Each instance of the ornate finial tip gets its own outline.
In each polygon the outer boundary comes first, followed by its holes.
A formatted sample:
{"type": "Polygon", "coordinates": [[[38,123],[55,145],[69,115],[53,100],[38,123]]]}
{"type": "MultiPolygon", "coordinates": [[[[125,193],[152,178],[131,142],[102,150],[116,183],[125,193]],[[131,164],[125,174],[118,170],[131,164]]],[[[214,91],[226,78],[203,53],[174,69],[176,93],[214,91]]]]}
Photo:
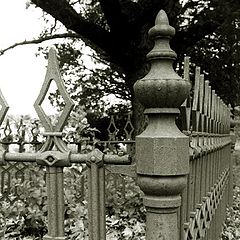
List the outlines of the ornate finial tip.
{"type": "Polygon", "coordinates": [[[56,52],[57,51],[55,46],[53,46],[55,45],[51,46],[49,52],[51,51],[56,52]]]}
{"type": "Polygon", "coordinates": [[[163,36],[169,37],[173,37],[175,34],[175,29],[171,26],[169,25],[169,21],[166,12],[164,10],[160,10],[156,18],[155,22],[155,26],[149,30],[149,36],[152,37],[160,36],[165,37],[163,36]]]}
{"type": "Polygon", "coordinates": [[[165,11],[164,10],[160,10],[158,14],[157,15],[155,22],[155,25],[160,25],[158,24],[165,25],[169,25],[169,22],[168,17],[165,11]]]}
{"type": "Polygon", "coordinates": [[[51,46],[53,47],[50,47],[48,55],[49,57],[52,56],[56,56],[57,55],[57,51],[55,46],[51,46]]]}
{"type": "Polygon", "coordinates": [[[57,59],[57,51],[55,46],[51,46],[53,47],[50,47],[48,54],[48,60],[49,64],[51,62],[58,62],[57,59]]]}

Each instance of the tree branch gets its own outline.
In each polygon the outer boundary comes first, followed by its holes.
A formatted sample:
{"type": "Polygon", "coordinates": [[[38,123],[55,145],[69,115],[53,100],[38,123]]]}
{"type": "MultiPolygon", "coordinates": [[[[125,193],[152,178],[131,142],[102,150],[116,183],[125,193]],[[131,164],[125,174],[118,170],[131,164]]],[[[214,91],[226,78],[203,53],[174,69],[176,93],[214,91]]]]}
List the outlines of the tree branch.
{"type": "Polygon", "coordinates": [[[65,38],[80,38],[80,36],[78,34],[74,33],[64,33],[62,34],[57,34],[49,36],[41,37],[37,39],[27,40],[25,40],[21,42],[16,43],[4,49],[1,49],[0,52],[0,56],[4,54],[5,52],[18,46],[25,45],[33,44],[37,44],[41,43],[45,41],[56,39],[65,38]]]}
{"type": "Polygon", "coordinates": [[[231,17],[235,15],[239,10],[240,9],[240,5],[238,1],[236,1],[234,5],[229,1],[229,2],[224,2],[225,5],[226,3],[226,7],[222,6],[214,6],[220,8],[215,10],[214,12],[209,9],[206,9],[193,17],[191,24],[187,28],[180,30],[182,31],[177,31],[176,36],[172,39],[172,43],[175,49],[176,49],[181,52],[185,52],[186,50],[194,45],[199,41],[209,34],[211,34],[226,23],[230,21],[231,17]],[[220,17],[218,14],[219,12],[222,13],[220,17]],[[194,24],[192,23],[196,20],[198,21],[194,24]],[[229,4],[228,8],[227,4],[229,4]]]}
{"type": "Polygon", "coordinates": [[[99,0],[99,1],[102,11],[111,30],[116,30],[120,28],[121,30],[122,26],[122,25],[126,25],[123,23],[123,15],[121,10],[121,6],[119,2],[119,0],[99,0]]]}
{"type": "Polygon", "coordinates": [[[61,22],[66,28],[75,32],[81,36],[82,40],[92,47],[96,50],[99,50],[99,48],[108,54],[115,48],[113,39],[111,38],[111,34],[103,28],[96,24],[92,22],[87,21],[84,17],[77,13],[69,3],[68,1],[64,0],[31,0],[36,6],[41,8],[44,11],[48,13],[54,18],[61,22]]]}
{"type": "Polygon", "coordinates": [[[161,9],[165,10],[168,16],[170,22],[174,27],[179,13],[179,8],[180,4],[178,0],[160,0],[162,1],[156,0],[140,0],[137,2],[138,8],[138,14],[136,17],[135,25],[139,26],[141,26],[147,23],[151,23],[149,24],[153,26],[155,18],[157,14],[161,9]]]}

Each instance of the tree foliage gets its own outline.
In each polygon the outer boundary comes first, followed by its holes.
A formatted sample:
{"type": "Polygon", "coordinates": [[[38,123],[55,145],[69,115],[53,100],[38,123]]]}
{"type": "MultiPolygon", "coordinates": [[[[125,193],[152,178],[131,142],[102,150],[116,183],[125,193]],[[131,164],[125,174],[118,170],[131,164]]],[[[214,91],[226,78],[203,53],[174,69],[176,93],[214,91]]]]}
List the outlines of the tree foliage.
{"type": "MultiPolygon", "coordinates": [[[[85,53],[81,53],[81,52],[76,45],[80,44],[73,41],[69,41],[61,44],[57,44],[60,67],[68,92],[77,105],[84,106],[86,110],[89,110],[99,112],[106,112],[106,107],[107,97],[113,95],[117,98],[125,101],[125,106],[130,100],[130,95],[129,90],[125,84],[124,80],[124,75],[116,71],[114,71],[108,63],[100,59],[95,55],[88,55],[93,53],[85,48],[85,53]]],[[[61,105],[60,99],[57,98],[59,93],[57,91],[56,94],[52,94],[51,99],[53,101],[60,101],[56,104],[61,105]]],[[[47,49],[40,49],[38,50],[43,50],[47,57],[47,49]]],[[[81,50],[84,46],[79,46],[81,50]]]]}
{"type": "Polygon", "coordinates": [[[170,24],[176,28],[176,35],[171,42],[172,47],[178,54],[177,63],[181,64],[185,54],[190,55],[193,63],[200,65],[208,77],[213,87],[219,95],[234,106],[239,104],[239,85],[238,81],[239,69],[239,34],[240,2],[236,0],[188,0],[184,1],[168,0],[79,0],[31,0],[28,5],[33,5],[42,9],[47,24],[40,37],[41,41],[63,36],[69,41],[58,45],[60,60],[69,90],[79,104],[85,104],[87,109],[102,109],[103,105],[102,97],[112,93],[126,100],[131,100],[135,113],[140,109],[134,99],[133,84],[147,72],[148,66],[146,62],[146,55],[152,46],[152,41],[148,37],[148,29],[153,26],[156,15],[160,9],[164,9],[169,17],[170,24]],[[86,69],[84,54],[82,50],[83,45],[93,49],[89,53],[96,64],[94,68],[86,69]]]}
{"type": "Polygon", "coordinates": [[[239,43],[240,35],[240,11],[239,9],[234,12],[229,12],[230,9],[226,7],[225,10],[229,15],[225,22],[220,26],[211,34],[206,35],[205,37],[196,43],[194,47],[186,49],[188,53],[191,57],[193,62],[197,63],[202,69],[205,74],[206,78],[210,81],[212,88],[216,90],[217,94],[227,103],[230,103],[233,107],[240,104],[240,97],[239,93],[240,87],[239,77],[240,71],[240,57],[239,53],[240,49],[240,41],[239,43]]]}

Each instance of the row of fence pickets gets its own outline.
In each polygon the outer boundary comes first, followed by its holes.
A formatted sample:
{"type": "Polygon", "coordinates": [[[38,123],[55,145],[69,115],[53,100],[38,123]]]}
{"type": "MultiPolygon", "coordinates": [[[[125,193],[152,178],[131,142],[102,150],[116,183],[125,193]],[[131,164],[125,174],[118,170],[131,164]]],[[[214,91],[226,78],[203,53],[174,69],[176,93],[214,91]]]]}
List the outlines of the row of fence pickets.
{"type": "MultiPolygon", "coordinates": [[[[219,96],[218,97],[214,90],[212,90],[208,80],[204,80],[204,74],[201,74],[200,67],[196,67],[195,72],[193,92],[193,96],[191,95],[187,98],[180,108],[181,112],[182,122],[182,130],[189,132],[197,132],[217,134],[224,134],[229,132],[230,126],[230,116],[231,114],[230,109],[231,109],[230,105],[227,106],[219,96]]],[[[189,57],[185,57],[184,66],[184,78],[186,81],[190,81],[190,70],[189,57]]]]}
{"type": "MultiPolygon", "coordinates": [[[[194,132],[221,134],[227,133],[229,129],[230,115],[230,110],[215,93],[211,88],[208,81],[204,81],[204,77],[200,73],[200,68],[196,66],[195,76],[195,80],[193,96],[190,96],[181,107],[182,130],[191,134],[194,132]]],[[[44,141],[44,138],[40,138],[41,132],[39,121],[35,120],[32,121],[30,129],[27,129],[27,125],[22,118],[19,123],[14,122],[15,127],[13,127],[9,119],[8,119],[0,130],[1,143],[8,150],[11,145],[14,144],[18,146],[17,152],[21,152],[28,151],[27,145],[32,145],[33,147],[32,151],[36,151],[40,149],[41,145],[44,141]],[[28,140],[26,142],[26,136],[29,135],[28,140]]],[[[109,125],[107,129],[109,137],[108,141],[103,142],[104,147],[110,147],[106,145],[112,143],[116,145],[118,143],[117,135],[120,130],[116,124],[116,115],[110,115],[109,125]]],[[[134,129],[131,120],[132,113],[130,112],[126,114],[125,124],[123,127],[123,131],[125,134],[125,139],[118,142],[125,143],[129,141],[132,145],[134,142],[132,139],[134,129]]],[[[184,64],[184,79],[188,81],[190,80],[190,67],[189,58],[186,56],[184,64]]],[[[72,143],[75,147],[75,151],[80,152],[79,143],[72,143]]]]}
{"type": "MultiPolygon", "coordinates": [[[[226,187],[228,180],[229,175],[229,171],[225,170],[220,176],[216,184],[212,187],[212,191],[208,192],[208,196],[203,198],[203,202],[201,204],[197,204],[197,206],[195,210],[195,212],[191,212],[190,219],[189,223],[184,223],[184,240],[193,239],[200,239],[205,237],[207,229],[211,228],[210,227],[211,220],[212,220],[223,197],[224,191],[226,187]]],[[[221,209],[222,212],[225,209],[221,209]]]]}
{"type": "MultiPolygon", "coordinates": [[[[196,66],[195,75],[195,81],[193,89],[193,95],[190,95],[180,108],[181,112],[181,118],[182,123],[181,128],[187,134],[192,135],[201,133],[206,134],[212,134],[218,136],[229,133],[230,125],[230,109],[216,94],[214,90],[209,86],[209,82],[204,80],[204,76],[200,72],[200,68],[196,66]]],[[[19,146],[18,152],[23,152],[27,150],[23,148],[27,144],[38,146],[44,142],[44,137],[39,142],[40,130],[40,123],[34,120],[28,134],[32,135],[28,139],[28,143],[26,140],[27,130],[23,120],[21,120],[14,131],[9,120],[7,120],[5,125],[1,130],[1,143],[8,151],[11,144],[14,144],[19,146]]],[[[23,181],[25,177],[24,172],[27,168],[26,164],[9,163],[5,166],[1,166],[0,170],[1,178],[1,187],[2,199],[7,199],[12,201],[9,195],[11,186],[11,179],[20,177],[23,181]],[[17,175],[9,173],[15,169],[17,175]],[[5,189],[5,185],[7,185],[7,190],[5,189]]],[[[103,144],[115,144],[127,142],[135,143],[132,141],[134,129],[131,120],[131,113],[128,113],[126,123],[123,127],[123,131],[125,134],[124,140],[118,141],[117,136],[120,130],[117,126],[114,115],[110,116],[110,122],[107,129],[109,137],[108,141],[103,141],[103,144]]],[[[198,212],[190,217],[190,221],[187,227],[185,224],[185,239],[198,239],[203,236],[208,224],[208,219],[202,219],[202,226],[196,226],[199,221],[198,212]]],[[[225,184],[225,179],[223,183],[219,181],[220,192],[214,189],[205,205],[203,204],[200,212],[202,215],[206,214],[211,218],[214,214],[216,206],[209,206],[214,202],[219,201],[222,196],[223,188],[225,184]]],[[[185,58],[184,71],[184,77],[185,81],[190,81],[190,70],[189,58],[185,58]]],[[[125,187],[124,178],[120,178],[122,187],[120,190],[123,194],[125,191],[125,187]]],[[[81,176],[82,185],[82,197],[84,197],[84,182],[86,181],[85,177],[81,176]]],[[[118,188],[119,184],[117,178],[114,178],[111,180],[118,188]]],[[[37,151],[40,147],[37,147],[33,150],[37,151]]],[[[97,143],[93,140],[93,144],[97,143]]]]}
{"type": "MultiPolygon", "coordinates": [[[[216,94],[209,84],[210,81],[204,80],[204,75],[200,73],[200,67],[196,67],[195,72],[195,80],[193,90],[193,94],[189,96],[180,108],[181,112],[181,130],[190,134],[196,132],[218,134],[228,133],[230,126],[230,106],[227,106],[216,94]]],[[[26,141],[35,144],[44,140],[44,138],[40,136],[40,122],[34,119],[31,124],[31,128],[27,129],[26,125],[22,119],[13,127],[9,119],[7,119],[4,126],[1,128],[0,133],[1,142],[6,144],[15,142],[20,143],[26,141]]],[[[132,118],[132,112],[126,113],[126,118],[125,125],[121,128],[117,127],[116,120],[117,115],[110,115],[109,125],[107,129],[108,135],[108,139],[105,140],[110,142],[119,141],[132,141],[133,139],[134,129],[131,118],[132,118]],[[125,136],[119,138],[118,133],[121,130],[125,136]]],[[[184,64],[184,78],[186,81],[190,81],[190,68],[189,57],[185,57],[184,64]]],[[[83,139],[85,142],[86,138],[83,139]]]]}
{"type": "MultiPolygon", "coordinates": [[[[41,137],[41,133],[43,130],[38,120],[32,120],[30,124],[28,123],[26,124],[23,119],[20,119],[18,123],[14,120],[11,122],[8,118],[3,126],[0,130],[0,138],[1,138],[0,142],[5,145],[9,144],[40,144],[44,141],[44,137],[41,137]]],[[[116,125],[116,119],[117,115],[111,115],[109,121],[109,125],[107,129],[108,137],[105,142],[113,142],[118,140],[117,134],[120,130],[116,125]]],[[[132,124],[131,119],[132,112],[128,112],[126,115],[126,119],[125,124],[123,128],[124,136],[122,141],[128,141],[133,139],[133,133],[134,129],[132,124]]],[[[90,138],[85,138],[83,137],[81,141],[90,141],[90,138]]],[[[79,142],[73,141],[75,142],[68,142],[77,144],[79,142]]]]}

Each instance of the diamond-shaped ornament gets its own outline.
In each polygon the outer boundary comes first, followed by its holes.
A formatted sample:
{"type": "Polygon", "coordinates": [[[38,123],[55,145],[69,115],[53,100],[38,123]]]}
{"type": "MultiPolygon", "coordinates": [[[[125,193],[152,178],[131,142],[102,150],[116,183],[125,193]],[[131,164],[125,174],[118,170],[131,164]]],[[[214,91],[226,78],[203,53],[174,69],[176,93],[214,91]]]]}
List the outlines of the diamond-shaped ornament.
{"type": "Polygon", "coordinates": [[[131,121],[131,113],[128,113],[127,117],[127,121],[124,127],[124,131],[126,135],[126,139],[129,140],[133,139],[132,138],[132,136],[134,129],[134,127],[131,121]]]}
{"type": "Polygon", "coordinates": [[[74,104],[67,92],[64,85],[63,81],[60,75],[56,51],[54,47],[53,47],[49,49],[48,59],[48,63],[47,70],[44,82],[40,91],[39,95],[36,100],[34,104],[35,111],[37,112],[38,116],[44,127],[46,131],[51,132],[51,131],[56,132],[61,132],[63,129],[65,125],[67,119],[71,111],[74,106],[74,104]],[[55,81],[57,87],[59,91],[59,92],[63,99],[65,104],[61,114],[58,119],[56,125],[53,125],[50,120],[50,119],[45,112],[41,106],[41,105],[46,97],[47,94],[52,81],[55,81]]]}
{"type": "Polygon", "coordinates": [[[1,107],[0,114],[0,125],[1,125],[4,119],[9,108],[9,107],[0,89],[0,103],[1,107]]]}
{"type": "Polygon", "coordinates": [[[114,141],[119,130],[116,126],[115,121],[113,115],[111,115],[110,120],[110,121],[109,125],[107,129],[109,136],[109,141],[114,141]]]}

